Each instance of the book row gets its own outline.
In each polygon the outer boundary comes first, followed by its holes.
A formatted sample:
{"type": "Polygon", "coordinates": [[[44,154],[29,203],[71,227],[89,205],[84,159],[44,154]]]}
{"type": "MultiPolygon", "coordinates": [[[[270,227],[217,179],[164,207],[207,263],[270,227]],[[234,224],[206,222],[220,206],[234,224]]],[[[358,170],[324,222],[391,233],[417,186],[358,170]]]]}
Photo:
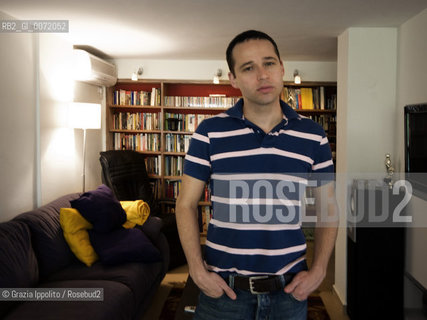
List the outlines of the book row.
{"type": "MultiPolygon", "coordinates": [[[[153,193],[153,194],[154,199],[158,199],[162,196],[159,195],[162,195],[161,188],[162,190],[161,181],[158,179],[151,179],[150,182],[150,186],[153,193]]],[[[146,164],[147,164],[147,159],[145,160],[146,164]]]]}
{"type": "Polygon", "coordinates": [[[139,134],[114,133],[114,137],[113,146],[114,150],[124,150],[147,151],[156,151],[156,152],[160,151],[161,143],[160,134],[141,133],[139,134]]]}
{"type": "Polygon", "coordinates": [[[293,108],[296,109],[306,109],[335,110],[336,108],[336,94],[325,96],[325,87],[321,86],[322,87],[310,88],[302,88],[284,87],[281,94],[281,99],[293,108]]]}
{"type": "Polygon", "coordinates": [[[165,151],[168,152],[187,152],[189,147],[191,136],[189,135],[171,134],[169,133],[165,135],[165,151]]]}
{"type": "Polygon", "coordinates": [[[164,167],[165,175],[168,176],[181,176],[183,172],[184,157],[182,156],[165,156],[164,159],[165,164],[164,162],[165,169],[164,167]]]}
{"type": "Polygon", "coordinates": [[[187,114],[173,113],[165,112],[165,123],[164,130],[181,131],[194,132],[199,124],[205,119],[214,116],[210,114],[187,114]],[[169,119],[177,119],[174,121],[169,119]]]}
{"type": "Polygon", "coordinates": [[[240,97],[227,97],[223,95],[211,95],[208,97],[182,96],[164,96],[164,105],[170,107],[192,107],[215,108],[228,108],[232,106],[237,102],[240,97]]]}
{"type": "MultiPolygon", "coordinates": [[[[198,207],[199,223],[200,228],[200,232],[206,234],[207,230],[207,228],[212,217],[212,207],[209,205],[203,205],[198,207]]],[[[165,208],[164,212],[171,214],[175,214],[175,206],[171,205],[167,205],[165,208]]]]}
{"type": "Polygon", "coordinates": [[[160,89],[153,87],[151,92],[145,91],[133,91],[120,89],[113,92],[113,104],[118,105],[132,105],[137,106],[135,105],[148,106],[159,106],[161,103],[161,94],[160,89]]]}
{"type": "MultiPolygon", "coordinates": [[[[181,190],[182,183],[180,179],[176,180],[171,180],[167,179],[166,181],[165,179],[165,197],[167,198],[176,199],[179,194],[180,188],[181,190]]],[[[210,187],[207,185],[205,185],[204,191],[201,197],[200,201],[205,202],[210,202],[210,187]]]]}
{"type": "Polygon", "coordinates": [[[179,193],[181,186],[181,180],[166,180],[165,183],[165,197],[168,198],[172,199],[176,199],[179,193]]]}
{"type": "Polygon", "coordinates": [[[334,115],[308,115],[307,117],[318,123],[323,127],[324,131],[328,133],[329,134],[336,134],[336,116],[334,115]]]}
{"type": "Polygon", "coordinates": [[[204,205],[206,206],[200,206],[199,209],[199,218],[201,221],[201,228],[200,232],[201,232],[204,234],[208,233],[207,232],[208,226],[212,217],[212,207],[208,205],[204,205]]]}
{"type": "Polygon", "coordinates": [[[118,112],[113,114],[113,128],[117,130],[160,130],[160,113],[150,113],[138,112],[134,113],[128,112],[118,112]]]}
{"type": "MultiPolygon", "coordinates": [[[[337,98],[336,94],[325,95],[325,86],[311,88],[304,88],[284,87],[281,94],[281,99],[295,109],[312,109],[329,110],[336,109],[337,98]]],[[[186,107],[209,108],[228,108],[233,106],[241,97],[227,97],[223,95],[212,95],[207,97],[189,96],[164,96],[164,106],[169,107],[186,107]]],[[[161,98],[160,89],[153,87],[151,92],[145,91],[132,91],[120,89],[114,91],[113,103],[115,105],[150,106],[161,106],[161,98]]]]}
{"type": "Polygon", "coordinates": [[[206,184],[204,188],[204,191],[201,197],[200,201],[209,202],[211,201],[211,193],[210,184],[206,184]]]}
{"type": "MultiPolygon", "coordinates": [[[[148,174],[159,175],[161,175],[162,172],[161,167],[161,156],[159,155],[157,156],[152,156],[145,158],[145,162],[147,171],[148,174]]],[[[156,187],[160,187],[156,184],[158,184],[158,181],[155,181],[156,185],[156,187]]],[[[160,194],[162,193],[157,193],[160,194]]]]}
{"type": "MultiPolygon", "coordinates": [[[[160,113],[144,112],[117,112],[113,114],[113,130],[160,130],[161,122],[161,118],[160,113]]],[[[181,114],[165,112],[165,117],[164,130],[169,131],[181,131],[194,132],[197,127],[203,120],[213,116],[210,114],[181,114]]]]}

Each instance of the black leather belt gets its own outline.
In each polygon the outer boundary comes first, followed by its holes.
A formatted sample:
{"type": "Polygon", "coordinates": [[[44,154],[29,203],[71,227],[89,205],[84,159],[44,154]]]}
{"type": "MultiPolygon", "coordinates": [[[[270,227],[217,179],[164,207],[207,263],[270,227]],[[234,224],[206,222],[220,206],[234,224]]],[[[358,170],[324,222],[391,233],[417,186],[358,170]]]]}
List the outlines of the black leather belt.
{"type": "Polygon", "coordinates": [[[269,275],[261,276],[253,276],[249,277],[245,276],[234,276],[234,287],[239,289],[248,291],[254,294],[265,294],[285,289],[284,286],[291,282],[295,274],[286,274],[281,276],[267,276],[269,275]],[[282,281],[282,277],[284,278],[284,282],[282,281]]]}

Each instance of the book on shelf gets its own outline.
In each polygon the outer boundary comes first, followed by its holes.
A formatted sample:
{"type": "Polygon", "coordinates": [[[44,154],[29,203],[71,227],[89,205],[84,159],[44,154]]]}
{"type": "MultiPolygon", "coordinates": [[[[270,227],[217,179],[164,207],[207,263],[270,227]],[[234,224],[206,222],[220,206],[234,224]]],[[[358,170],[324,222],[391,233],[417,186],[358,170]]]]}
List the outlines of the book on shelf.
{"type": "Polygon", "coordinates": [[[199,207],[199,212],[201,220],[201,229],[200,231],[205,234],[207,233],[208,226],[212,217],[212,210],[211,206],[207,205],[199,207]]]}
{"type": "Polygon", "coordinates": [[[160,113],[132,112],[118,112],[113,114],[113,128],[116,130],[160,130],[160,113]]]}
{"type": "Polygon", "coordinates": [[[151,106],[157,106],[161,105],[161,98],[160,89],[153,87],[152,89],[150,103],[151,106]]]}
{"type": "Polygon", "coordinates": [[[188,114],[186,123],[187,123],[186,128],[189,131],[194,132],[196,127],[196,115],[194,114],[188,114]]]}
{"type": "Polygon", "coordinates": [[[314,109],[323,110],[336,110],[336,94],[332,94],[326,97],[325,92],[325,87],[323,86],[312,88],[300,87],[302,88],[288,87],[285,86],[282,91],[281,95],[281,99],[294,109],[299,110],[310,110],[314,109]]]}
{"type": "Polygon", "coordinates": [[[153,195],[154,199],[158,199],[161,194],[161,184],[159,179],[151,179],[150,181],[150,185],[153,195]]]}
{"type": "Polygon", "coordinates": [[[165,151],[168,152],[187,152],[188,150],[191,137],[190,135],[174,134],[170,133],[166,133],[165,136],[165,151]]]}
{"type": "Polygon", "coordinates": [[[308,115],[307,117],[311,119],[319,124],[323,127],[324,131],[328,133],[328,135],[335,134],[335,130],[336,116],[328,115],[308,115]]]}
{"type": "Polygon", "coordinates": [[[120,89],[113,91],[113,105],[121,105],[144,106],[159,106],[161,101],[160,94],[160,89],[153,87],[151,92],[145,91],[139,90],[141,91],[135,91],[120,89]]]}
{"type": "Polygon", "coordinates": [[[125,150],[146,151],[150,151],[159,152],[161,147],[161,141],[160,134],[146,133],[131,134],[125,133],[114,133],[114,137],[113,146],[114,150],[125,150]]]}
{"type": "Polygon", "coordinates": [[[181,186],[181,180],[166,180],[165,183],[165,197],[171,199],[175,199],[178,197],[181,186]]]}
{"type": "Polygon", "coordinates": [[[184,157],[182,156],[165,156],[164,163],[165,161],[165,175],[168,176],[181,176],[183,172],[184,157]]]}
{"type": "Polygon", "coordinates": [[[325,108],[325,89],[322,85],[322,87],[320,87],[319,94],[319,106],[321,110],[324,110],[325,108]]]}
{"type": "Polygon", "coordinates": [[[164,96],[164,105],[168,107],[186,107],[209,108],[228,108],[232,106],[237,102],[240,97],[227,97],[223,95],[211,95],[207,97],[191,96],[164,96]]]}
{"type": "Polygon", "coordinates": [[[300,89],[301,93],[301,109],[313,109],[315,108],[313,98],[313,92],[312,88],[302,88],[300,89]]]}
{"type": "Polygon", "coordinates": [[[164,113],[165,117],[164,130],[169,131],[181,131],[194,132],[199,124],[205,119],[212,117],[214,115],[208,114],[186,114],[166,112],[164,113]],[[177,119],[179,120],[176,128],[171,128],[171,123],[167,119],[177,119]]]}
{"type": "Polygon", "coordinates": [[[168,214],[175,214],[175,206],[174,206],[169,205],[165,206],[165,208],[163,212],[167,213],[168,214]]]}
{"type": "Polygon", "coordinates": [[[204,191],[202,195],[200,200],[206,202],[210,202],[211,200],[211,194],[210,185],[208,184],[206,184],[204,188],[204,191]]]}
{"type": "MultiPolygon", "coordinates": [[[[162,172],[161,163],[161,156],[159,155],[157,156],[149,156],[145,158],[145,162],[147,171],[148,174],[161,176],[162,172]]],[[[157,193],[160,194],[162,193],[157,193]]]]}

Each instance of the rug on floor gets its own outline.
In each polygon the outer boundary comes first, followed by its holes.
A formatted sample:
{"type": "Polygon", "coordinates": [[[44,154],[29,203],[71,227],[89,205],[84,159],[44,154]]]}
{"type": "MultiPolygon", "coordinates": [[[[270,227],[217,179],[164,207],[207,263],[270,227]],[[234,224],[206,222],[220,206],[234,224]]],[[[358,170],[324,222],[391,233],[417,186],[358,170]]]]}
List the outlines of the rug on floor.
{"type": "MultiPolygon", "coordinates": [[[[163,306],[159,320],[173,320],[183,292],[185,286],[185,282],[175,282],[170,284],[174,285],[173,286],[163,306]]],[[[308,303],[308,313],[307,320],[331,320],[327,312],[322,300],[320,296],[316,295],[311,295],[313,296],[309,296],[308,303]]]]}
{"type": "Polygon", "coordinates": [[[310,295],[308,299],[308,310],[307,319],[310,320],[330,320],[330,318],[327,312],[322,300],[320,296],[316,295],[310,295]]]}
{"type": "Polygon", "coordinates": [[[166,299],[159,317],[159,320],[172,320],[175,318],[175,314],[177,309],[180,302],[181,297],[185,287],[186,282],[172,282],[173,287],[169,293],[168,297],[166,299]]]}

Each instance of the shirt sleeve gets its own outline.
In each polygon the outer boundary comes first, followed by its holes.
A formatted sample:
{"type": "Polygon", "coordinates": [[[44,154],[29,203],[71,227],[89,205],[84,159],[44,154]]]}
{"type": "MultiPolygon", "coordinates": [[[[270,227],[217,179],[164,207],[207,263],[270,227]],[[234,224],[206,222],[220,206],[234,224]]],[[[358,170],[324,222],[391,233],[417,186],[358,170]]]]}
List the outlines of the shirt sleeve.
{"type": "Polygon", "coordinates": [[[208,135],[207,120],[203,120],[200,124],[192,136],[187,154],[186,153],[184,164],[184,174],[188,175],[195,178],[206,182],[209,180],[211,171],[210,150],[210,140],[208,135]]]}
{"type": "Polygon", "coordinates": [[[312,179],[316,180],[319,186],[335,180],[334,167],[331,150],[328,140],[325,133],[322,128],[322,138],[316,148],[313,156],[314,162],[312,166],[312,179]]]}

